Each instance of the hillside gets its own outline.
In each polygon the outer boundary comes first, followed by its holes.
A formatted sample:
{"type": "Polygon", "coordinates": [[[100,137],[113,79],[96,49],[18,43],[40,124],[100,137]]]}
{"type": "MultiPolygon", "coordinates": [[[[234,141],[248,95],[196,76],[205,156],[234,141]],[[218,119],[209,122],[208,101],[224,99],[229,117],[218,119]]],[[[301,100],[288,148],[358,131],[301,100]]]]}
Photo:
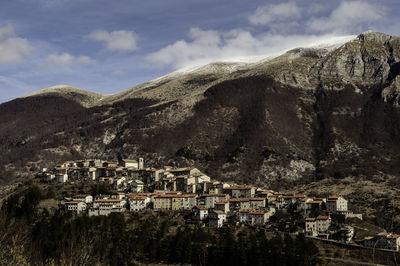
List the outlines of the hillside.
{"type": "Polygon", "coordinates": [[[22,98],[38,97],[51,96],[63,98],[74,101],[83,106],[89,107],[95,104],[99,101],[104,97],[103,95],[87,91],[80,89],[67,85],[59,85],[47,88],[41,90],[21,97],[22,98]]]}
{"type": "MultiPolygon", "coordinates": [[[[276,57],[249,63],[215,63],[189,71],[173,73],[114,95],[104,96],[66,88],[55,88],[0,104],[0,179],[3,183],[30,176],[40,167],[69,159],[96,157],[115,160],[119,154],[125,157],[144,156],[147,163],[156,165],[175,164],[194,165],[217,179],[228,179],[270,187],[296,187],[309,184],[323,184],[322,180],[332,180],[334,185],[349,178],[387,184],[387,190],[393,190],[400,177],[400,108],[400,38],[375,32],[366,32],[343,43],[327,46],[315,46],[295,49],[276,57]]],[[[349,183],[350,195],[356,197],[355,188],[349,183]]],[[[378,190],[376,197],[384,197],[378,190]]]]}

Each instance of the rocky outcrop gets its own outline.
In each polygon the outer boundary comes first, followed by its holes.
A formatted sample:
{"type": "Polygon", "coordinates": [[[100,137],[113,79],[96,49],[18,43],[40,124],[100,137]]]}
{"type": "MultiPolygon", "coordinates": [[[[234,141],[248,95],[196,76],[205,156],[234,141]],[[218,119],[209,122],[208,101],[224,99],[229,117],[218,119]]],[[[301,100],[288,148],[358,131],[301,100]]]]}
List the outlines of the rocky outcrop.
{"type": "Polygon", "coordinates": [[[398,107],[400,107],[400,76],[396,76],[395,78],[389,86],[383,89],[381,95],[385,102],[393,104],[398,107]]]}

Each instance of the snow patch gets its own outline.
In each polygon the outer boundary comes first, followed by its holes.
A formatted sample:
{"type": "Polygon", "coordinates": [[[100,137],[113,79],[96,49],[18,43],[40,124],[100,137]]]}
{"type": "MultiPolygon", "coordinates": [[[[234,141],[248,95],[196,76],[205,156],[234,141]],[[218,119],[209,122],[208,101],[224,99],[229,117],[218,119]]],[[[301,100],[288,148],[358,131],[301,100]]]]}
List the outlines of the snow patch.
{"type": "Polygon", "coordinates": [[[346,43],[353,40],[357,38],[357,35],[349,35],[347,36],[329,36],[321,39],[317,41],[304,46],[298,47],[293,47],[289,49],[283,50],[279,52],[254,56],[240,56],[222,60],[204,65],[192,65],[184,67],[173,72],[150,81],[151,83],[174,78],[184,75],[200,71],[208,71],[223,70],[228,72],[232,72],[252,65],[264,63],[273,59],[293,49],[300,48],[307,48],[324,49],[330,52],[340,47],[346,43]]]}

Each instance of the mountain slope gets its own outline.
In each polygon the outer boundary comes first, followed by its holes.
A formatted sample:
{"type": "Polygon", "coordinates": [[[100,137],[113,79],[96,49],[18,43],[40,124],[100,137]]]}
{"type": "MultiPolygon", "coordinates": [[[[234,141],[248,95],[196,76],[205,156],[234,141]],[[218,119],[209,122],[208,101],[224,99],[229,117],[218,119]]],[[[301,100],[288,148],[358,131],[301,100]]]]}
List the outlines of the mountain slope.
{"type": "Polygon", "coordinates": [[[89,107],[93,105],[105,97],[103,95],[83,90],[67,85],[58,85],[52,87],[46,88],[41,90],[21,97],[22,98],[36,97],[49,96],[60,97],[77,102],[79,104],[85,107],[89,107]]]}
{"type": "Polygon", "coordinates": [[[118,154],[128,157],[143,155],[149,163],[161,165],[173,163],[195,165],[217,178],[256,183],[264,185],[285,184],[289,186],[294,182],[304,182],[331,177],[340,178],[351,175],[387,175],[400,176],[400,167],[398,151],[400,147],[399,79],[400,41],[399,37],[373,32],[367,32],[337,45],[298,48],[274,58],[251,63],[215,63],[189,71],[173,73],[114,95],[104,96],[85,92],[72,88],[53,88],[0,105],[0,147],[3,155],[0,160],[0,179],[13,179],[12,172],[24,176],[27,170],[64,160],[80,157],[100,157],[114,160],[118,154]]]}

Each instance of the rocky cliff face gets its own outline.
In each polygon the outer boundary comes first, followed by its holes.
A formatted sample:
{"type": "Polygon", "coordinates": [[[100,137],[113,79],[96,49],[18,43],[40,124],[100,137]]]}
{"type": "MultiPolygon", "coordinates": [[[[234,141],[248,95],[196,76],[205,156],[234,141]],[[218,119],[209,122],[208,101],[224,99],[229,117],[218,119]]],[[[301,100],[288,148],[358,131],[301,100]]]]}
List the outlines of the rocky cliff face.
{"type": "Polygon", "coordinates": [[[217,178],[269,186],[276,184],[290,186],[299,182],[307,182],[332,177],[385,175],[400,176],[400,157],[398,153],[400,146],[399,106],[400,38],[374,32],[367,32],[338,47],[328,49],[319,47],[295,49],[273,59],[250,64],[212,64],[190,72],[173,74],[114,95],[108,96],[80,94],[79,100],[66,94],[42,93],[19,99],[0,105],[0,146],[2,153],[0,165],[0,176],[3,180],[10,179],[13,173],[23,173],[36,168],[66,159],[86,157],[116,158],[118,154],[128,157],[144,156],[148,162],[161,165],[170,163],[195,165],[217,178]]]}

